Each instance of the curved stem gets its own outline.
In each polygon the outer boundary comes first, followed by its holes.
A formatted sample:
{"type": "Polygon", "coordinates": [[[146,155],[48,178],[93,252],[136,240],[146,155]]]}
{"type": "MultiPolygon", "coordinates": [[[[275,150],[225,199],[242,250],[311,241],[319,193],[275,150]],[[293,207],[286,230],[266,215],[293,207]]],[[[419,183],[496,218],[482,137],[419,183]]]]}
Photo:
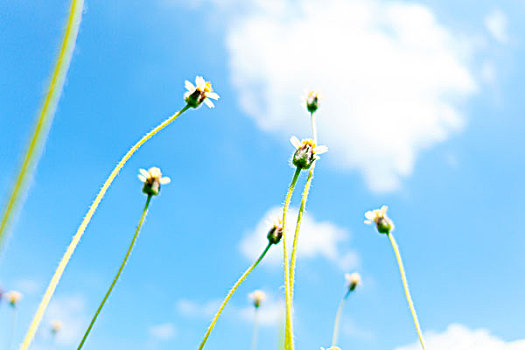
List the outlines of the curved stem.
{"type": "Polygon", "coordinates": [[[345,303],[350,293],[349,289],[343,298],[340,302],[336,315],[334,326],[332,341],[332,347],[335,347],[337,344],[340,320],[345,303]]]}
{"type": "Polygon", "coordinates": [[[282,238],[284,254],[284,277],[285,283],[286,305],[285,341],[285,350],[293,350],[293,327],[292,314],[293,308],[290,287],[289,265],[287,248],[286,227],[286,218],[292,195],[302,168],[297,167],[287,193],[283,210],[282,226],[283,236],[282,238]]]}
{"type": "Polygon", "coordinates": [[[229,292],[220,307],[213,319],[198,349],[201,350],[203,349],[209,336],[215,325],[224,308],[234,293],[240,285],[260,262],[264,257],[272,245],[272,243],[269,243],[262,253],[252,266],[249,267],[234,285],[229,292]]]}
{"type": "Polygon", "coordinates": [[[135,233],[124,258],[117,273],[104,297],[91,321],[77,349],[80,350],[85,342],[98,316],[101,311],[114,287],[124,268],[127,262],[135,244],[144,221],[147,214],[152,195],[148,195],[144,209],[141,217],[136,229],[135,233]]]}
{"type": "Polygon", "coordinates": [[[105,182],[88,211],[61,260],[49,284],[25,337],[20,350],[27,350],[31,343],[35,335],[46,309],[66,267],[79,242],[98,206],[112,183],[122,168],[135,152],[147,141],[160,131],[169,125],[178,117],[190,107],[187,104],[185,107],[164,121],[140,139],[124,156],[113,170],[105,182]]]}
{"type": "Polygon", "coordinates": [[[256,350],[257,348],[258,329],[258,308],[259,307],[255,308],[254,319],[254,323],[252,339],[252,350],[256,350]]]}
{"type": "Polygon", "coordinates": [[[387,235],[389,238],[393,248],[396,257],[400,272],[405,292],[407,301],[412,315],[414,322],[423,350],[427,349],[424,342],[423,336],[418,319],[412,299],[410,293],[405,272],[401,256],[399,250],[398,246],[392,233],[388,233],[387,235]]]}
{"type": "Polygon", "coordinates": [[[315,161],[311,167],[308,176],[303,193],[297,220],[294,238],[291,256],[290,269],[290,291],[292,302],[294,295],[294,282],[297,253],[298,238],[299,236],[302,219],[304,213],[307,200],[313,177],[314,170],[315,166],[315,161]]]}
{"type": "Polygon", "coordinates": [[[0,224],[0,246],[2,243],[12,217],[18,204],[23,197],[25,185],[32,172],[35,167],[44,142],[49,130],[69,67],[72,55],[75,45],[81,18],[84,0],[72,0],[62,42],[60,49],[40,112],[36,121],[34,130],[29,142],[27,150],[25,154],[10,195],[5,207],[0,224]]]}

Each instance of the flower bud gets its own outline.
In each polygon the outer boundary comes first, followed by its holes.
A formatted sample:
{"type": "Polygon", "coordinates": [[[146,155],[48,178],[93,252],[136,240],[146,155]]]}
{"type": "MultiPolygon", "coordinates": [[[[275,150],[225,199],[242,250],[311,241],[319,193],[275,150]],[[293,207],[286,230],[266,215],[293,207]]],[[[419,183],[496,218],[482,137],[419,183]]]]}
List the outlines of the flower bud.
{"type": "Polygon", "coordinates": [[[392,221],[386,214],[388,207],[386,206],[382,206],[381,209],[377,209],[364,213],[367,220],[363,221],[368,224],[376,223],[375,224],[378,232],[384,234],[388,234],[394,230],[394,225],[392,221]]]}
{"type": "Polygon", "coordinates": [[[293,156],[292,162],[297,168],[304,169],[309,169],[315,160],[319,159],[318,154],[326,153],[327,149],[326,146],[316,146],[314,142],[310,139],[299,141],[295,136],[290,139],[291,144],[296,148],[296,150],[293,156]]]}
{"type": "Polygon", "coordinates": [[[267,236],[269,243],[273,244],[277,244],[281,241],[283,234],[282,221],[279,219],[275,221],[275,222],[268,232],[267,236]]]}
{"type": "Polygon", "coordinates": [[[140,180],[144,183],[142,190],[144,194],[151,195],[158,195],[160,191],[161,185],[167,184],[171,182],[170,177],[163,177],[160,169],[156,167],[152,167],[147,171],[143,169],[139,169],[140,173],[138,176],[140,180]]]}
{"type": "Polygon", "coordinates": [[[195,108],[199,107],[203,102],[209,107],[213,109],[214,105],[210,98],[215,100],[219,99],[219,95],[213,92],[210,82],[206,82],[203,77],[197,76],[195,80],[196,86],[189,81],[185,81],[185,86],[187,91],[184,95],[184,100],[190,107],[195,108]]]}
{"type": "Polygon", "coordinates": [[[260,307],[261,302],[265,300],[266,298],[266,294],[264,291],[260,290],[255,290],[255,291],[249,294],[249,298],[252,300],[253,304],[256,309],[260,307]]]}
{"type": "Polygon", "coordinates": [[[312,91],[310,91],[307,96],[306,101],[307,110],[311,113],[312,113],[316,112],[319,106],[319,101],[320,97],[318,92],[312,91]]]}
{"type": "Polygon", "coordinates": [[[11,291],[7,293],[6,292],[5,296],[9,303],[11,307],[16,307],[18,303],[22,298],[23,297],[21,293],[17,291],[11,291]]]}
{"type": "Polygon", "coordinates": [[[356,288],[361,282],[361,275],[360,277],[359,273],[353,273],[351,274],[345,274],[345,278],[347,282],[349,291],[354,291],[356,288]]]}

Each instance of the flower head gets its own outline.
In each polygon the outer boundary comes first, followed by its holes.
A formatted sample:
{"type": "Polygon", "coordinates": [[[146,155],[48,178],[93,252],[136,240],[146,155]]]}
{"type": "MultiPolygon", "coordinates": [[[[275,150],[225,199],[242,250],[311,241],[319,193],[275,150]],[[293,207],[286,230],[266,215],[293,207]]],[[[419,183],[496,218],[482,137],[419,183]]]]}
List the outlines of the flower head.
{"type": "Polygon", "coordinates": [[[51,321],[51,332],[54,336],[55,335],[62,329],[63,325],[64,324],[60,321],[58,320],[55,320],[51,321]]]}
{"type": "Polygon", "coordinates": [[[319,106],[319,101],[321,97],[319,93],[315,91],[310,91],[307,96],[306,99],[306,106],[308,111],[312,113],[316,112],[319,106]]]}
{"type": "Polygon", "coordinates": [[[322,154],[328,151],[327,146],[316,146],[313,140],[309,139],[303,139],[301,142],[297,137],[293,136],[290,140],[291,144],[296,148],[292,161],[295,166],[302,169],[309,169],[315,160],[319,159],[318,154],[322,154]]]}
{"type": "Polygon", "coordinates": [[[20,292],[16,291],[10,291],[6,293],[5,293],[4,297],[7,299],[11,307],[16,307],[18,303],[22,298],[23,296],[20,292]]]}
{"type": "Polygon", "coordinates": [[[367,224],[371,224],[375,223],[377,229],[379,233],[387,234],[394,230],[394,225],[392,221],[386,214],[388,207],[384,205],[380,209],[376,209],[371,211],[368,211],[364,214],[367,220],[363,221],[367,224]]]}
{"type": "Polygon", "coordinates": [[[214,107],[213,103],[210,99],[218,100],[220,96],[216,93],[214,93],[210,82],[206,82],[202,76],[197,76],[195,80],[196,86],[193,85],[190,81],[186,80],[185,82],[185,86],[188,91],[184,94],[184,98],[186,102],[190,107],[197,108],[203,102],[210,108],[214,107]]]}
{"type": "Polygon", "coordinates": [[[361,282],[361,277],[359,273],[353,272],[355,273],[349,274],[345,274],[345,279],[346,279],[349,290],[349,291],[353,291],[361,282]]]}
{"type": "Polygon", "coordinates": [[[152,167],[147,171],[143,169],[139,169],[140,173],[137,177],[144,183],[142,191],[146,194],[151,195],[159,195],[161,185],[169,184],[171,181],[169,177],[163,177],[160,169],[156,167],[152,167]]]}
{"type": "Polygon", "coordinates": [[[268,232],[267,236],[268,240],[271,244],[277,244],[281,241],[283,234],[282,220],[279,218],[277,218],[273,220],[272,226],[268,232]]]}
{"type": "Polygon", "coordinates": [[[249,294],[249,298],[253,303],[253,304],[256,309],[260,307],[261,302],[265,300],[266,298],[266,294],[264,291],[260,290],[255,290],[255,291],[249,294]]]}

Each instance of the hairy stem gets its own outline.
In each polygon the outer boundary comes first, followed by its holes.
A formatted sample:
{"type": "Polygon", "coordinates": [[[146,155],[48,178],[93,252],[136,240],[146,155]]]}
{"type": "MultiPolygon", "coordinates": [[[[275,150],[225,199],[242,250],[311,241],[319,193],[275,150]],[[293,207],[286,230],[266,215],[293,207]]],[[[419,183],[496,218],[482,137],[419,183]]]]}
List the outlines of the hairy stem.
{"type": "Polygon", "coordinates": [[[423,350],[427,349],[426,348],[422,333],[416,312],[411,296],[409,289],[404,267],[398,246],[394,237],[391,233],[386,234],[389,238],[393,248],[397,261],[399,268],[406,297],[413,319],[419,338],[423,350]]]}
{"type": "Polygon", "coordinates": [[[198,349],[201,350],[203,349],[209,336],[215,325],[224,308],[234,293],[240,285],[247,277],[252,271],[262,260],[272,245],[272,243],[269,243],[262,253],[252,266],[249,267],[234,285],[229,292],[219,308],[210,325],[198,349]]]}
{"type": "Polygon", "coordinates": [[[35,314],[21,346],[20,350],[27,350],[31,343],[35,335],[39,325],[65,269],[91,219],[110,186],[122,168],[135,152],[147,141],[174,121],[178,117],[190,107],[187,104],[185,107],[164,121],[140,139],[122,158],[106,180],[79,227],[58,266],[47,288],[40,304],[35,314]]]}
{"type": "Polygon", "coordinates": [[[105,304],[107,300],[122,272],[127,262],[135,244],[144,221],[147,214],[152,195],[148,195],[144,209],[131,242],[119,269],[112,282],[102,301],[99,306],[88,327],[77,349],[80,350],[83,346],[98,316],[105,304]]]}
{"type": "Polygon", "coordinates": [[[337,344],[340,321],[340,320],[344,306],[348,297],[350,293],[349,289],[345,294],[340,303],[337,311],[335,320],[334,325],[332,340],[332,347],[335,347],[337,344]]]}
{"type": "Polygon", "coordinates": [[[254,350],[258,349],[257,348],[258,330],[258,308],[259,307],[255,308],[254,318],[254,322],[252,340],[252,345],[251,349],[254,350]]]}
{"type": "Polygon", "coordinates": [[[302,168],[297,167],[287,193],[283,209],[282,228],[283,236],[282,238],[284,254],[284,276],[286,300],[286,312],[285,335],[285,350],[293,350],[294,347],[293,342],[293,322],[292,317],[293,307],[290,288],[290,276],[289,274],[290,270],[288,258],[286,230],[286,218],[292,195],[302,168]]]}
{"type": "Polygon", "coordinates": [[[36,165],[51,124],[62,90],[74,49],[80,24],[84,0],[72,0],[62,42],[51,77],[43,103],[35,123],[34,129],[21,165],[16,176],[16,179],[5,206],[0,223],[0,246],[2,245],[10,223],[19,203],[24,196],[27,181],[31,176],[36,165]]]}

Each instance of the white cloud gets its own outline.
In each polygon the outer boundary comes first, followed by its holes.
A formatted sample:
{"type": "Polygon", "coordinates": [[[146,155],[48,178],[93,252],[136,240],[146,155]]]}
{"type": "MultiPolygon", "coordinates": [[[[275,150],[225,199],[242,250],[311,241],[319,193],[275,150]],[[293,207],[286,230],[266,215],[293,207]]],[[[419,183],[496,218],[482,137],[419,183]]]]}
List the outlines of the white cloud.
{"type": "MultiPolygon", "coordinates": [[[[306,213],[303,216],[298,247],[298,259],[305,258],[310,258],[323,257],[333,262],[343,270],[348,270],[357,266],[359,260],[357,254],[352,251],[347,251],[343,253],[340,248],[342,244],[349,239],[349,234],[346,230],[326,221],[324,222],[315,221],[310,214],[306,213]]],[[[239,248],[242,254],[250,260],[256,260],[268,243],[266,236],[269,229],[272,218],[276,218],[282,214],[282,208],[278,207],[274,207],[268,211],[254,228],[241,240],[239,248]]],[[[290,208],[287,217],[287,242],[291,248],[298,212],[296,208],[290,208]]],[[[283,259],[282,249],[270,249],[262,264],[270,264],[276,266],[280,266],[283,259]]]]}
{"type": "MultiPolygon", "coordinates": [[[[472,330],[460,324],[453,324],[448,327],[446,331],[442,333],[437,333],[429,332],[425,334],[428,348],[436,350],[469,350],[473,349],[480,350],[525,350],[525,340],[521,340],[506,342],[490,334],[490,332],[484,329],[476,330],[472,330]]],[[[420,343],[413,343],[415,344],[396,348],[396,350],[420,350],[420,343]]]]}
{"type": "Polygon", "coordinates": [[[50,336],[51,326],[51,321],[56,320],[62,322],[62,327],[56,337],[56,343],[61,346],[68,347],[77,345],[87,326],[88,322],[86,311],[86,301],[84,297],[79,295],[71,295],[69,296],[60,296],[52,301],[48,309],[46,319],[42,327],[43,335],[46,337],[50,336]]]}
{"type": "MultiPolygon", "coordinates": [[[[257,317],[258,324],[261,326],[274,326],[279,325],[284,316],[284,312],[285,308],[283,300],[279,300],[272,297],[268,297],[261,305],[257,312],[258,312],[257,317]]],[[[241,308],[235,311],[241,319],[251,322],[253,322],[255,314],[254,313],[254,309],[252,305],[241,308]]]]}
{"type": "Polygon", "coordinates": [[[499,10],[495,10],[489,14],[485,19],[485,26],[487,30],[495,40],[499,42],[504,44],[508,42],[507,19],[504,13],[499,10]]]}
{"type": "Polygon", "coordinates": [[[293,134],[310,135],[307,115],[297,97],[307,88],[319,89],[325,97],[318,113],[320,142],[329,146],[327,157],[331,164],[342,169],[356,169],[360,171],[371,189],[377,191],[395,190],[400,186],[401,180],[412,173],[416,159],[421,151],[445,140],[464,125],[465,119],[461,112],[461,103],[477,91],[477,85],[469,70],[475,40],[466,39],[439,23],[430,9],[422,5],[372,0],[317,0],[289,1],[267,4],[263,1],[251,1],[252,6],[258,8],[230,21],[227,40],[232,78],[243,110],[255,120],[261,129],[281,135],[284,140],[293,134]]]}
{"type": "Polygon", "coordinates": [[[149,327],[148,331],[150,336],[155,339],[160,340],[169,340],[174,338],[176,334],[176,327],[171,323],[165,323],[161,324],[155,325],[149,327]]]}
{"type": "Polygon", "coordinates": [[[200,303],[187,299],[181,299],[176,303],[176,307],[177,311],[183,315],[188,317],[199,318],[208,318],[213,317],[216,312],[221,304],[221,300],[216,299],[202,303],[200,303]]]}

